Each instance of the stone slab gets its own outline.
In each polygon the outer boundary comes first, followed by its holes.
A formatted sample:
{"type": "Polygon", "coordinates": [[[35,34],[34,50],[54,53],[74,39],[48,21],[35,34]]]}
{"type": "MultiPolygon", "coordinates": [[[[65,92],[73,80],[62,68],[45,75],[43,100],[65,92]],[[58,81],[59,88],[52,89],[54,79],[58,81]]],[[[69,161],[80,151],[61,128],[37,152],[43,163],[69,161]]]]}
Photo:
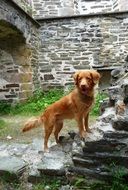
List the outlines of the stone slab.
{"type": "Polygon", "coordinates": [[[5,180],[15,179],[19,176],[21,176],[25,170],[27,166],[27,164],[22,160],[18,158],[14,157],[4,157],[0,158],[0,176],[3,177],[1,176],[5,177],[5,175],[7,179],[5,180]]]}
{"type": "Polygon", "coordinates": [[[59,176],[63,176],[65,175],[66,167],[70,162],[71,164],[71,157],[69,155],[62,151],[60,147],[56,151],[52,150],[48,153],[44,153],[42,159],[42,161],[37,165],[37,169],[42,173],[40,174],[46,175],[59,176]]]}

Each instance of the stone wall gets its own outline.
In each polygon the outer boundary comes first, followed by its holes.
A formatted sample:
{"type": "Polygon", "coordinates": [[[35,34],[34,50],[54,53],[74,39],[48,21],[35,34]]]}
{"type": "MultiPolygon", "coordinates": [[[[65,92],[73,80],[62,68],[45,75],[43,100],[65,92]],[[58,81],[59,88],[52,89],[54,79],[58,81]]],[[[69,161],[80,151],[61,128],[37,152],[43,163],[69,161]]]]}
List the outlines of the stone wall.
{"type": "Polygon", "coordinates": [[[127,0],[112,0],[113,8],[114,11],[127,11],[128,9],[128,5],[127,0]]]}
{"type": "Polygon", "coordinates": [[[55,1],[49,0],[50,1],[44,0],[33,0],[33,5],[34,9],[33,16],[36,18],[52,17],[61,16],[78,15],[82,14],[86,14],[102,12],[110,12],[112,9],[112,1],[110,0],[98,0],[100,1],[92,0],[85,1],[81,0],[53,0],[55,1]]]}
{"type": "Polygon", "coordinates": [[[118,1],[119,7],[119,11],[123,11],[128,10],[128,4],[127,0],[118,0],[119,2],[118,1]]]}
{"type": "Polygon", "coordinates": [[[32,95],[33,91],[38,85],[38,55],[39,41],[38,30],[39,24],[23,11],[19,8],[11,1],[2,0],[0,6],[0,100],[7,101],[11,103],[15,103],[17,101],[22,101],[32,95]]]}
{"type": "Polygon", "coordinates": [[[68,18],[62,19],[40,20],[41,28],[40,27],[41,45],[39,55],[39,64],[40,80],[43,88],[47,87],[58,86],[64,86],[68,84],[72,84],[72,75],[76,69],[96,68],[100,69],[104,72],[108,70],[110,74],[111,69],[123,64],[128,51],[128,36],[127,32],[128,22],[128,13],[113,14],[97,15],[81,17],[68,18]]]}
{"type": "Polygon", "coordinates": [[[54,3],[52,0],[46,1],[48,0],[33,0],[33,4],[34,10],[33,16],[36,18],[50,17],[61,16],[70,15],[74,15],[75,13],[75,7],[74,0],[64,0],[66,1],[58,0],[54,0],[54,3]]]}
{"type": "Polygon", "coordinates": [[[118,5],[119,0],[112,0],[112,4],[114,12],[115,11],[119,11],[119,3],[118,5]]]}
{"type": "Polygon", "coordinates": [[[85,1],[81,0],[77,0],[77,5],[78,13],[81,14],[86,14],[95,13],[104,12],[108,12],[112,11],[112,4],[111,0],[101,0],[97,1],[95,0],[85,1]]]}
{"type": "Polygon", "coordinates": [[[26,12],[30,15],[32,15],[32,0],[20,0],[16,1],[18,0],[12,0],[18,5],[26,12]]]}

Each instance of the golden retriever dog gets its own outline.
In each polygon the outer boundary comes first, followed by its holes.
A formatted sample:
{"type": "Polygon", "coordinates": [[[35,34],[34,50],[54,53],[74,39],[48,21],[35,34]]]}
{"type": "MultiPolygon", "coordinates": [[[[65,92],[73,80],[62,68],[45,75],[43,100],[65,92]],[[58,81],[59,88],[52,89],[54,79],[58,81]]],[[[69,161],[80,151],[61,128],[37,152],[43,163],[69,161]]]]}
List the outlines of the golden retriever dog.
{"type": "Polygon", "coordinates": [[[59,143],[59,133],[61,130],[63,126],[63,120],[66,119],[75,119],[77,122],[78,127],[80,136],[81,138],[85,138],[86,132],[90,132],[89,126],[88,125],[88,121],[89,113],[93,104],[94,100],[94,88],[95,86],[98,82],[100,78],[100,74],[97,71],[93,70],[85,70],[81,71],[77,71],[74,75],[73,77],[74,79],[76,88],[70,93],[54,103],[49,106],[48,106],[42,115],[37,118],[26,123],[23,129],[23,133],[33,128],[35,128],[43,124],[44,128],[44,151],[48,153],[48,140],[53,130],[54,130],[54,134],[56,142],[57,143],[59,143]]]}

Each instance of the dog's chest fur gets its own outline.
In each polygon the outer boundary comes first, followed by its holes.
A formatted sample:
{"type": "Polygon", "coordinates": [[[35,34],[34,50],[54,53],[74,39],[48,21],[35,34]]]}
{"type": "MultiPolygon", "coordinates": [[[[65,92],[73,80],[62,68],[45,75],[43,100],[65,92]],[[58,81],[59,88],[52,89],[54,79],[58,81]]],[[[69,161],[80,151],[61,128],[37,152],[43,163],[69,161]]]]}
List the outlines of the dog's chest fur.
{"type": "Polygon", "coordinates": [[[74,111],[77,113],[78,112],[82,114],[85,112],[89,112],[92,106],[94,101],[94,97],[93,96],[91,97],[84,95],[85,96],[78,94],[74,95],[72,98],[72,102],[74,106],[75,111],[74,109],[74,111]]]}

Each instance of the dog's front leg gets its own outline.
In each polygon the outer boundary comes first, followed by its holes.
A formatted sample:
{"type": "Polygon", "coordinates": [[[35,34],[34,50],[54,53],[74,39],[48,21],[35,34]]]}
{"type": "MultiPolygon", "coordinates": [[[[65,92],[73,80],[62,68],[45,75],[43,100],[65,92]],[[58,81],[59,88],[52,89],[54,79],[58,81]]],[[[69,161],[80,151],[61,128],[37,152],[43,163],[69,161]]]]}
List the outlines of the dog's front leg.
{"type": "Polygon", "coordinates": [[[76,120],[78,124],[79,132],[81,138],[85,138],[86,134],[86,132],[84,128],[83,121],[83,117],[81,116],[78,117],[77,115],[76,120]]]}
{"type": "Polygon", "coordinates": [[[89,114],[89,112],[86,116],[85,114],[84,120],[84,124],[85,128],[88,133],[91,133],[91,131],[88,124],[89,114]]]}

